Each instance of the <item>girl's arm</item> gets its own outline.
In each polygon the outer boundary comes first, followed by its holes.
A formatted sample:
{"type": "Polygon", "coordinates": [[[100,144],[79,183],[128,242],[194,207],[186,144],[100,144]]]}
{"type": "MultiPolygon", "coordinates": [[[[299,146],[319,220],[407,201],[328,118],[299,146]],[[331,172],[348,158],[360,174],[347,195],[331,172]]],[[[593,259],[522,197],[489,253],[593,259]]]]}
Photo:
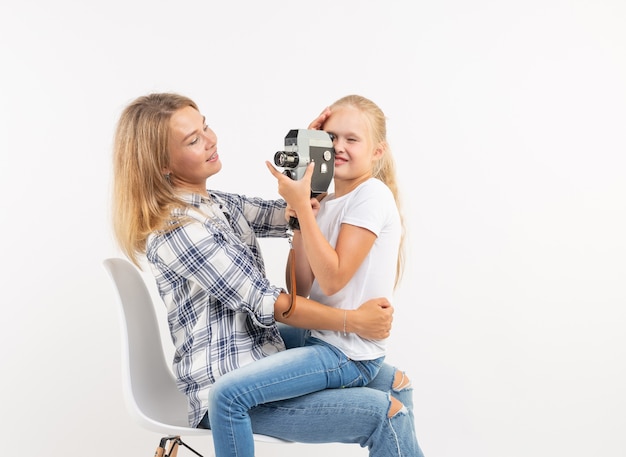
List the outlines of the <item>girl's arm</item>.
{"type": "Polygon", "coordinates": [[[367,229],[347,224],[342,224],[335,248],[331,246],[319,228],[315,219],[315,213],[310,203],[310,186],[314,164],[309,165],[302,179],[295,181],[279,172],[268,162],[267,166],[278,182],[279,192],[297,214],[304,250],[313,274],[324,294],[330,296],[343,288],[352,277],[369,252],[376,239],[376,235],[367,229]]]}
{"type": "Polygon", "coordinates": [[[325,295],[330,296],[342,289],[351,279],[371,249],[376,239],[376,234],[366,229],[348,224],[342,224],[340,229],[335,248],[330,245],[320,230],[313,216],[305,213],[304,217],[300,212],[298,218],[301,229],[302,243],[312,272],[325,295]]]}

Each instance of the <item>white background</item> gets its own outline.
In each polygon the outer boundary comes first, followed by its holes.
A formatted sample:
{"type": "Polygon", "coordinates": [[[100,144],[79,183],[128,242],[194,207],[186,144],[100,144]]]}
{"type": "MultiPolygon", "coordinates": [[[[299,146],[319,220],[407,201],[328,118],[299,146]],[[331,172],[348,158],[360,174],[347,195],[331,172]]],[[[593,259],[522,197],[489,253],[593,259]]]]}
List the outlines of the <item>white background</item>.
{"type": "MultiPolygon", "coordinates": [[[[262,163],[282,147],[287,130],[305,127],[325,106],[347,93],[363,94],[378,103],[388,116],[389,140],[399,165],[410,250],[407,275],[395,298],[396,310],[390,360],[406,369],[414,381],[418,438],[427,457],[626,456],[626,448],[626,108],[626,3],[621,0],[429,1],[145,1],[12,0],[0,5],[0,92],[1,296],[2,328],[0,336],[2,454],[16,456],[151,456],[160,436],[136,427],[126,412],[121,393],[119,327],[112,286],[100,262],[119,253],[112,240],[109,217],[112,134],[120,112],[134,97],[155,91],[176,91],[196,99],[218,137],[224,170],[208,183],[213,187],[268,197],[276,196],[276,185],[262,163]]],[[[260,445],[258,455],[365,456],[367,452],[354,445],[260,445]]],[[[263,244],[272,279],[281,285],[286,248],[285,241],[263,244]]],[[[195,438],[186,440],[201,452],[210,455],[210,443],[195,438]]]]}

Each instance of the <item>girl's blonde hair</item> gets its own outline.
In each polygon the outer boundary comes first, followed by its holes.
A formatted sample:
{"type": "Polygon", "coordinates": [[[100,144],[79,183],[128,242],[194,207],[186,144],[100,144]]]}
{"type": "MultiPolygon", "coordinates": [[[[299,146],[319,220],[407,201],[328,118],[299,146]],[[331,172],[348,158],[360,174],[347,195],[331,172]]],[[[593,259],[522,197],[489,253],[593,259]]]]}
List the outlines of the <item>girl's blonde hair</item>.
{"type": "Polygon", "coordinates": [[[138,255],[145,254],[147,238],[151,232],[166,229],[171,219],[171,209],[187,206],[176,195],[173,188],[163,170],[169,165],[169,152],[168,147],[170,118],[178,110],[190,106],[197,110],[197,105],[189,98],[175,94],[164,93],[147,95],[138,98],[129,104],[122,113],[117,125],[114,141],[113,166],[114,170],[113,197],[113,231],[120,248],[135,265],[139,266],[138,255]]]}
{"type": "Polygon", "coordinates": [[[330,107],[332,112],[333,108],[344,106],[354,107],[364,115],[369,127],[369,132],[371,139],[373,145],[379,145],[383,150],[383,154],[380,160],[373,162],[372,176],[380,180],[388,186],[394,197],[400,215],[402,230],[396,272],[396,280],[395,285],[397,286],[401,280],[404,269],[405,259],[404,245],[405,237],[405,224],[401,209],[401,204],[397,179],[395,162],[390,149],[387,139],[386,117],[382,110],[372,101],[360,95],[348,95],[334,102],[330,107]]]}

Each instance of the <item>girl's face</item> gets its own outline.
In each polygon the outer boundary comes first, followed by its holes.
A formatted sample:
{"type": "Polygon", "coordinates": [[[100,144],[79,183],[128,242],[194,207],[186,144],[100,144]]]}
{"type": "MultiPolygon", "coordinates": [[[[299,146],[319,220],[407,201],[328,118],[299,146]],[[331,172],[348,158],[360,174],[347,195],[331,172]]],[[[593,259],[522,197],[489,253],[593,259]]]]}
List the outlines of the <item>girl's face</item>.
{"type": "Polygon", "coordinates": [[[323,129],[334,136],[333,143],[336,152],[334,177],[335,189],[337,194],[348,192],[372,176],[373,163],[381,158],[383,149],[372,143],[368,125],[365,116],[357,109],[351,106],[333,107],[329,118],[325,121],[323,129]]]}
{"type": "Polygon", "coordinates": [[[205,117],[192,107],[185,107],[175,112],[170,118],[169,147],[170,160],[169,167],[163,172],[170,173],[171,182],[175,187],[200,193],[206,194],[206,180],[211,176],[219,172],[222,166],[217,150],[217,138],[215,134],[205,123],[205,117]]]}

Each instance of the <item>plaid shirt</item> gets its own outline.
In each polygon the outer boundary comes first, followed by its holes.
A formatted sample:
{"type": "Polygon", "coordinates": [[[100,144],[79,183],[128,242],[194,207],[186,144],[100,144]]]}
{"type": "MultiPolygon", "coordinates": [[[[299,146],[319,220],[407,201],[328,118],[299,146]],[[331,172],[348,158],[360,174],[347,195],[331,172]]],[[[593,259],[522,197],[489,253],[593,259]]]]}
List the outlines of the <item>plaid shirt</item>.
{"type": "Polygon", "coordinates": [[[285,204],[283,200],[265,200],[209,190],[211,200],[196,194],[185,195],[184,199],[199,210],[177,210],[172,214],[189,216],[192,221],[170,231],[152,234],[147,240],[146,255],[155,277],[159,292],[167,308],[168,323],[175,348],[173,367],[179,389],[186,394],[189,402],[188,415],[191,426],[196,427],[208,409],[208,391],[217,378],[234,369],[285,349],[274,320],[274,303],[282,290],[270,284],[265,275],[265,269],[257,237],[286,237],[285,204]]]}

